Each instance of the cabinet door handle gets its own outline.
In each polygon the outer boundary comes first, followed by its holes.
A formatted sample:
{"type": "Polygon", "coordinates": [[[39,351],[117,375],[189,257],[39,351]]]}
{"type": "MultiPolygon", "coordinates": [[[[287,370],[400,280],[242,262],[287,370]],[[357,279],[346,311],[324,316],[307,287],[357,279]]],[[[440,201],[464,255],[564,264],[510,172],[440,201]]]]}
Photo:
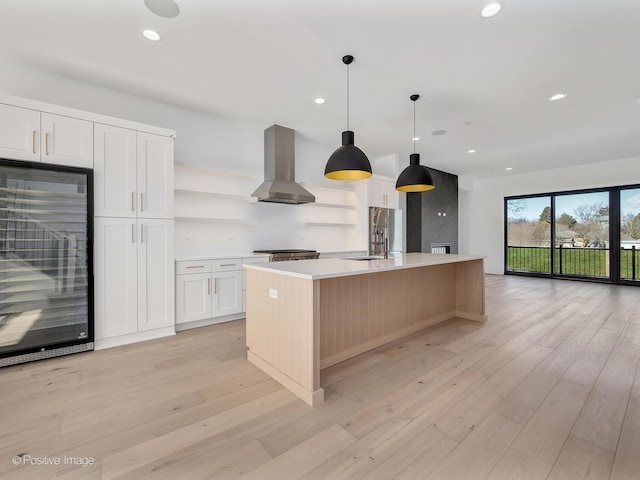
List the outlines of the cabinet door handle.
{"type": "Polygon", "coordinates": [[[131,195],[131,209],[133,213],[135,210],[135,192],[132,192],[131,195]]]}
{"type": "Polygon", "coordinates": [[[196,266],[187,266],[184,268],[189,269],[200,268],[204,268],[204,265],[198,265],[196,266]]]}
{"type": "Polygon", "coordinates": [[[37,153],[36,152],[36,136],[37,132],[35,131],[33,131],[32,140],[32,146],[33,154],[37,153]]]}
{"type": "Polygon", "coordinates": [[[208,280],[208,295],[212,294],[211,293],[211,278],[206,279],[208,280]]]}
{"type": "Polygon", "coordinates": [[[142,212],[144,208],[144,193],[141,193],[140,207],[140,211],[142,212]]]}
{"type": "Polygon", "coordinates": [[[49,155],[49,133],[46,133],[45,135],[45,139],[46,155],[49,155]]]}
{"type": "Polygon", "coordinates": [[[141,243],[144,243],[144,225],[141,225],[141,243]]]}
{"type": "Polygon", "coordinates": [[[135,243],[135,224],[133,224],[131,225],[132,229],[131,228],[132,235],[132,243],[135,243]]]}
{"type": "Polygon", "coordinates": [[[214,294],[217,294],[217,278],[214,278],[214,294]]]}

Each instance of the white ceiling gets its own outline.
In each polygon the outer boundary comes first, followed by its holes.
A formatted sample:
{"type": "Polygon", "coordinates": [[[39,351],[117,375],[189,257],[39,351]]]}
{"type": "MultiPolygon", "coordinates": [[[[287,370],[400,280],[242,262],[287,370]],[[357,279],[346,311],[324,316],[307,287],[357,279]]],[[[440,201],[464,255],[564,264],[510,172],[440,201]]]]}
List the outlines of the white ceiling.
{"type": "Polygon", "coordinates": [[[346,68],[340,59],[345,53],[356,56],[351,68],[351,128],[356,134],[356,143],[371,159],[394,153],[409,154],[412,150],[412,92],[421,94],[417,107],[418,150],[423,164],[457,174],[485,177],[636,156],[640,155],[640,105],[633,101],[640,96],[640,26],[640,0],[504,0],[505,10],[492,19],[481,19],[479,13],[485,0],[176,0],[182,12],[176,19],[165,19],[151,13],[140,0],[3,0],[0,6],[0,53],[66,76],[223,117],[243,117],[269,125],[276,123],[295,129],[305,138],[338,147],[345,124],[346,68]],[[155,44],[141,37],[142,28],[155,28],[164,38],[155,44]],[[550,103],[547,98],[560,91],[569,94],[565,100],[550,103]],[[326,97],[327,103],[319,107],[312,101],[318,96],[326,97]],[[444,128],[449,133],[435,137],[429,132],[444,128]]]}

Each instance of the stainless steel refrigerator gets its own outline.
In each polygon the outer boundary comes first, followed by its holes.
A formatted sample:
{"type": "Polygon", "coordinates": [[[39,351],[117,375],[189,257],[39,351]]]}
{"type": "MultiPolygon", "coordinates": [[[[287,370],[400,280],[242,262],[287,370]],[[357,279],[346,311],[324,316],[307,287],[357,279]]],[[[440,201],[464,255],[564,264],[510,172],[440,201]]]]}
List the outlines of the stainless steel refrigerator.
{"type": "Polygon", "coordinates": [[[384,255],[385,252],[392,253],[399,253],[403,251],[403,233],[402,210],[384,208],[380,207],[369,207],[369,244],[368,253],[375,256],[384,255]]]}

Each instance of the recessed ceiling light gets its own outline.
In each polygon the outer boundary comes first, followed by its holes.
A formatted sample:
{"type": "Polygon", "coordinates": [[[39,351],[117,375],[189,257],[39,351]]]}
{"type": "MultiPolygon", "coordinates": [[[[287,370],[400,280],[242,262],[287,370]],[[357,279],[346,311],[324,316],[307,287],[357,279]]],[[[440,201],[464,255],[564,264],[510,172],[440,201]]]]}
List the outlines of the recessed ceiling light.
{"type": "Polygon", "coordinates": [[[430,133],[433,135],[436,136],[443,135],[447,133],[447,130],[441,129],[443,130],[436,130],[430,133]]]}
{"type": "Polygon", "coordinates": [[[161,37],[156,31],[149,29],[147,29],[143,31],[143,35],[149,40],[154,41],[158,41],[162,38],[161,37]]]}
{"type": "Polygon", "coordinates": [[[476,150],[474,149],[469,149],[468,152],[470,154],[476,153],[476,150]]]}
{"type": "Polygon", "coordinates": [[[481,11],[481,17],[487,19],[485,18],[490,18],[498,14],[501,10],[503,6],[502,2],[494,2],[487,4],[481,11]]]}
{"type": "Polygon", "coordinates": [[[323,104],[327,101],[323,98],[319,97],[314,100],[315,103],[321,105],[319,104],[323,104]]]}
{"type": "Polygon", "coordinates": [[[557,93],[547,99],[550,101],[555,101],[563,99],[567,97],[567,94],[563,93],[557,93]]]}
{"type": "Polygon", "coordinates": [[[178,16],[180,12],[178,5],[172,0],[144,0],[144,3],[151,12],[159,16],[166,18],[174,18],[178,16]]]}
{"type": "Polygon", "coordinates": [[[418,136],[414,137],[413,136],[412,141],[418,141],[422,138],[418,136]]]}
{"type": "Polygon", "coordinates": [[[505,170],[510,171],[514,169],[511,167],[506,167],[505,170]]]}

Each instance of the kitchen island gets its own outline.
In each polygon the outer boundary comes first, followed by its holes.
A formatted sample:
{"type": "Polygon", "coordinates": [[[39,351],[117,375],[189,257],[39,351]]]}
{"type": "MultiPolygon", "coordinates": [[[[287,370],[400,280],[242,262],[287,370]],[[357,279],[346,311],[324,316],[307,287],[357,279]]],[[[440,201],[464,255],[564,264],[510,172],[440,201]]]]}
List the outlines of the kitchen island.
{"type": "Polygon", "coordinates": [[[246,265],[246,338],[249,360],[313,407],[324,401],[324,392],[320,384],[320,370],[379,346],[448,319],[458,317],[482,322],[486,320],[484,301],[484,269],[482,256],[474,256],[409,253],[376,260],[328,259],[265,263],[246,265]]]}

